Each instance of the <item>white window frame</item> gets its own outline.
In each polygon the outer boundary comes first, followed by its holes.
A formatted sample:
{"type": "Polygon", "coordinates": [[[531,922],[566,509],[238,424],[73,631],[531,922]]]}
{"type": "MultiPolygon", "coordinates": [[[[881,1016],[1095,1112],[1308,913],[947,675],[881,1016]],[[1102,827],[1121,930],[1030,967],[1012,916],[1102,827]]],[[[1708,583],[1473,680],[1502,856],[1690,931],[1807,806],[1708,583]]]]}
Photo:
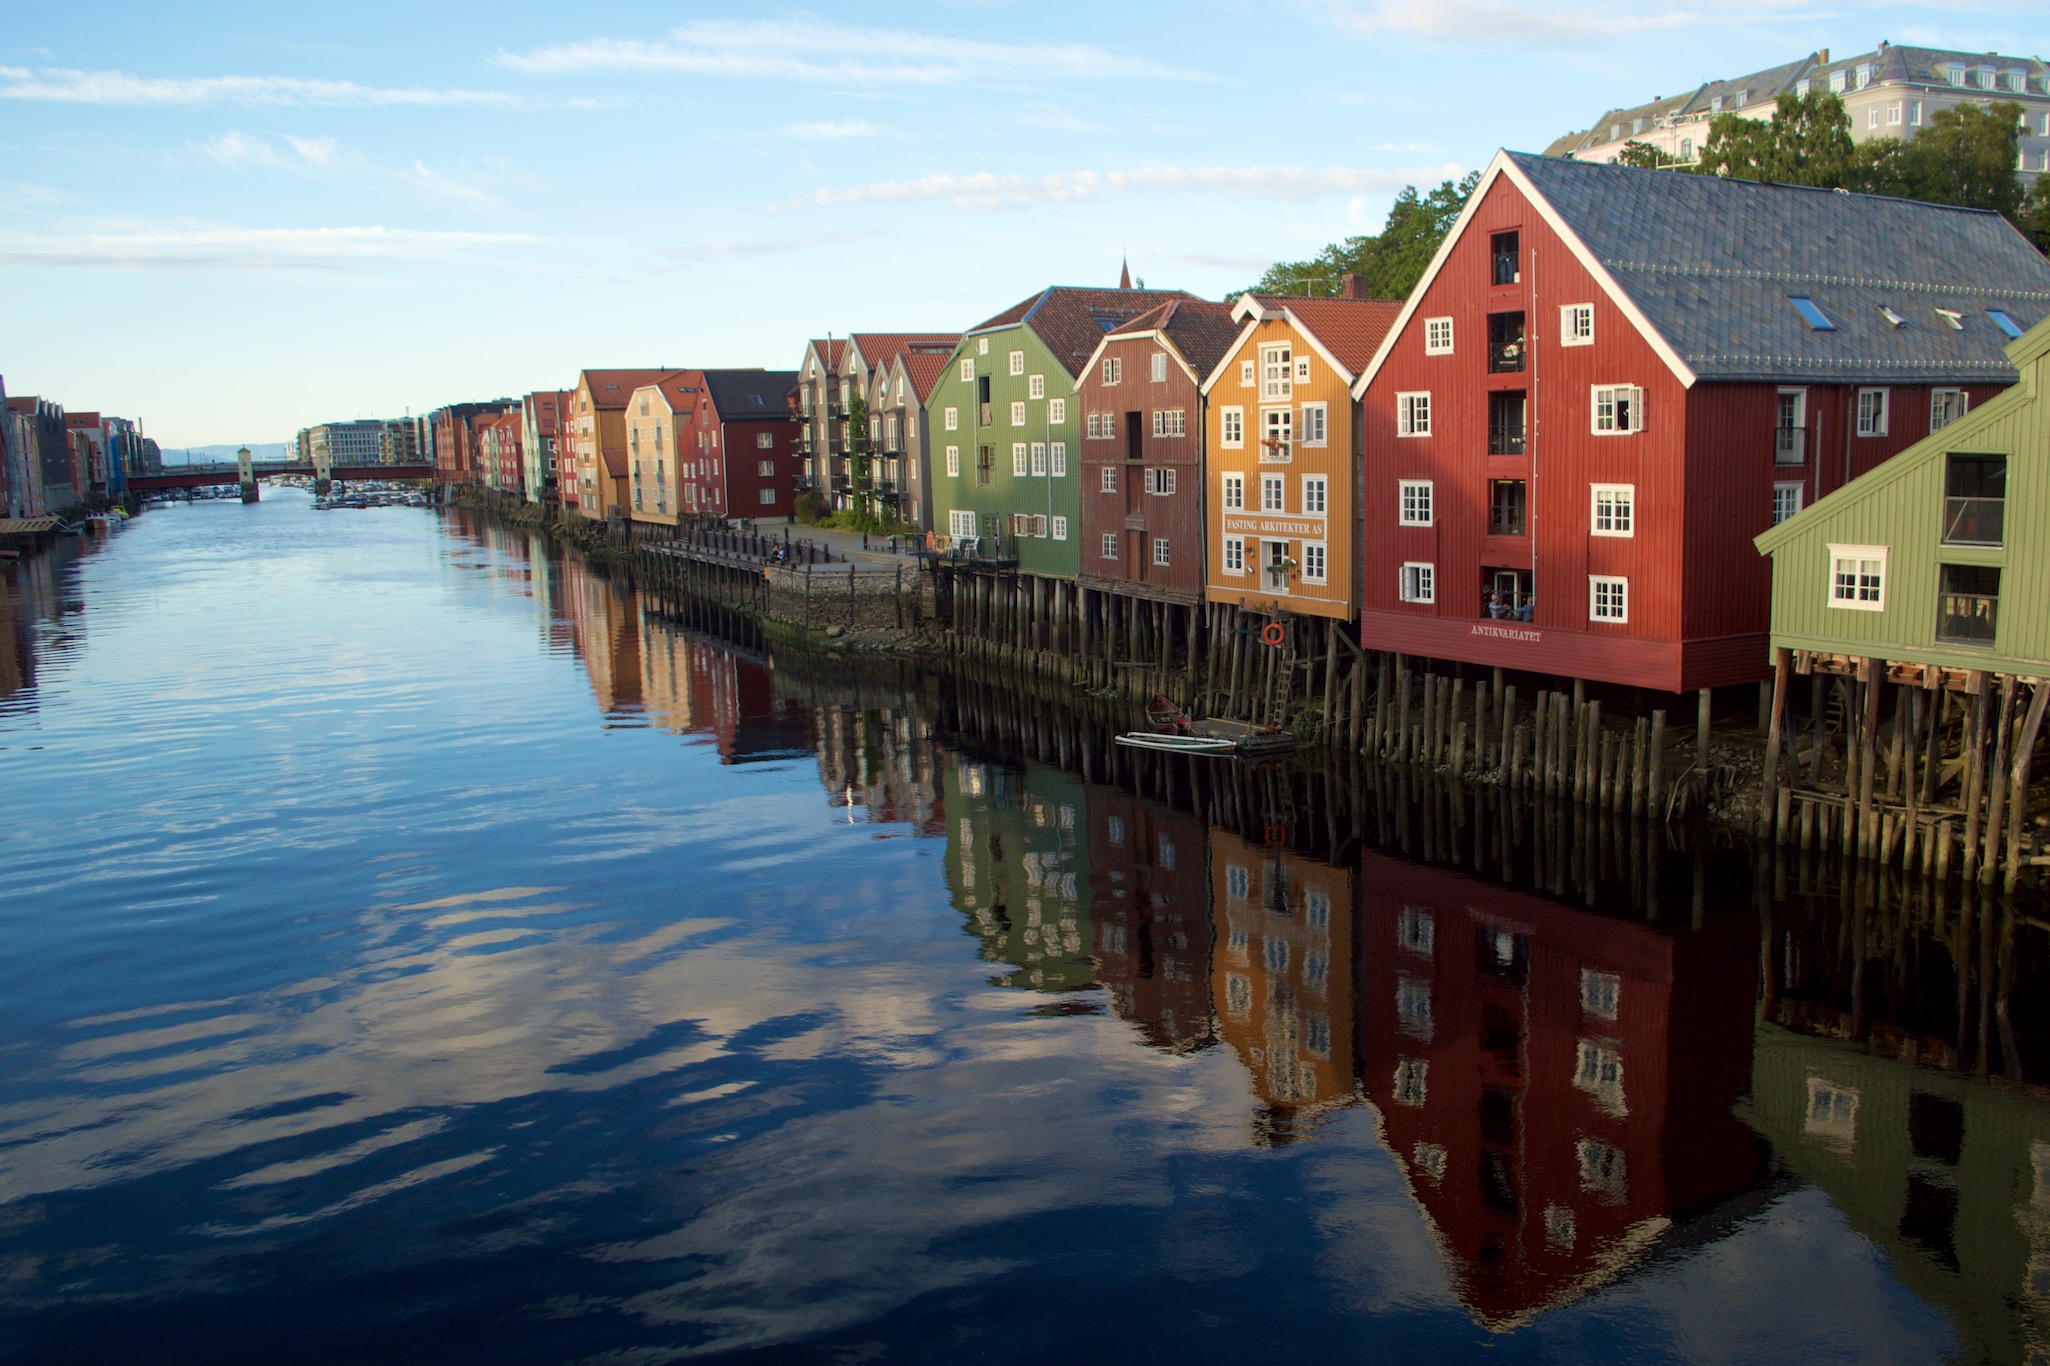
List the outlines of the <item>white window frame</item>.
{"type": "Polygon", "coordinates": [[[1176,470],[1169,467],[1153,467],[1145,470],[1145,492],[1151,496],[1172,496],[1176,490],[1176,470]]]}
{"type": "Polygon", "coordinates": [[[1408,391],[1396,393],[1396,434],[1398,438],[1427,437],[1431,434],[1431,395],[1429,391],[1408,391]]]}
{"type": "Polygon", "coordinates": [[[1044,375],[1036,373],[1028,376],[1028,399],[1036,400],[1045,398],[1045,382],[1044,375]]]}
{"type": "Polygon", "coordinates": [[[1115,386],[1121,383],[1121,358],[1114,356],[1107,356],[1102,360],[1100,382],[1105,386],[1115,386]]]}
{"type": "Polygon", "coordinates": [[[1223,540],[1223,572],[1228,575],[1241,576],[1245,575],[1244,546],[1244,539],[1236,536],[1225,536],[1223,540]]]}
{"type": "Polygon", "coordinates": [[[1011,427],[1023,427],[1026,423],[1027,417],[1025,401],[1017,400],[1010,403],[1009,414],[1011,427]]]}
{"type": "Polygon", "coordinates": [[[1260,386],[1262,403],[1283,402],[1292,399],[1292,348],[1288,342],[1264,344],[1259,348],[1260,362],[1260,386]]]}
{"type": "Polygon", "coordinates": [[[1590,484],[1590,535],[1602,537],[1633,538],[1635,522],[1634,509],[1634,484],[1590,484]],[[1606,518],[1610,526],[1604,530],[1605,502],[1607,506],[1606,518]]]}
{"type": "Polygon", "coordinates": [[[1063,441],[1051,442],[1049,448],[1050,470],[1051,477],[1064,478],[1067,474],[1067,443],[1063,441]]]}
{"type": "Polygon", "coordinates": [[[1580,303],[1560,306],[1560,343],[1561,347],[1588,346],[1594,344],[1593,303],[1580,303]]]}
{"type": "Polygon", "coordinates": [[[1424,354],[1428,356],[1449,355],[1454,353],[1454,319],[1449,316],[1425,318],[1424,323],[1424,354]]]}
{"type": "Polygon", "coordinates": [[[1294,358],[1294,367],[1293,380],[1296,385],[1307,385],[1311,378],[1311,361],[1307,355],[1299,355],[1294,358]]]}
{"type": "Polygon", "coordinates": [[[1856,402],[1856,435],[1861,438],[1882,438],[1888,435],[1890,411],[1890,391],[1883,387],[1858,388],[1856,402]],[[1868,408],[1868,398],[1875,401],[1868,408]]]}
{"type": "Polygon", "coordinates": [[[1228,511],[1243,511],[1245,506],[1244,489],[1245,476],[1241,473],[1226,472],[1221,477],[1220,507],[1228,511]]]}
{"type": "Polygon", "coordinates": [[[1106,532],[1101,534],[1100,549],[1100,558],[1114,561],[1120,558],[1117,533],[1111,532],[1106,532]]]}
{"type": "Polygon", "coordinates": [[[1297,440],[1303,447],[1322,448],[1328,445],[1328,405],[1324,401],[1302,404],[1302,419],[1297,440]]]}
{"type": "Polygon", "coordinates": [[[1398,484],[1398,526],[1429,527],[1434,525],[1434,482],[1429,480],[1400,480],[1398,484]],[[1421,517],[1412,515],[1420,509],[1421,517]]]}
{"type": "Polygon", "coordinates": [[[949,511],[949,535],[956,542],[978,539],[975,512],[971,509],[956,508],[949,511]]]}
{"type": "Polygon", "coordinates": [[[958,371],[959,381],[966,383],[973,383],[975,376],[975,362],[973,358],[964,357],[959,361],[958,371]]]}
{"type": "Polygon", "coordinates": [[[1778,481],[1773,484],[1773,524],[1776,525],[1800,512],[1805,502],[1805,484],[1800,481],[1778,481]],[[1792,506],[1782,517],[1781,510],[1782,495],[1791,495],[1792,506]]]}
{"type": "Polygon", "coordinates": [[[1244,410],[1242,406],[1233,405],[1220,409],[1220,448],[1236,450],[1244,448],[1244,410]]]}
{"type": "Polygon", "coordinates": [[[1609,436],[1637,434],[1644,430],[1643,391],[1639,387],[1626,385],[1597,385],[1590,388],[1590,431],[1596,435],[1609,436]]]}
{"type": "Polygon", "coordinates": [[[775,475],[775,462],[771,460],[758,461],[758,477],[770,478],[775,475]]]}
{"type": "Polygon", "coordinates": [[[1967,391],[1957,387],[1937,387],[1931,389],[1930,416],[1930,430],[1932,434],[1961,419],[1967,414],[1969,398],[1967,391]]]}
{"type": "Polygon", "coordinates": [[[1165,382],[1167,375],[1167,358],[1165,353],[1157,351],[1151,354],[1149,367],[1150,381],[1156,383],[1165,382]]]}
{"type": "Polygon", "coordinates": [[[1008,353],[1008,373],[1012,376],[1024,375],[1024,356],[1022,350],[1013,350],[1008,353]]]}
{"type": "Polygon", "coordinates": [[[1261,506],[1259,510],[1263,513],[1285,513],[1285,476],[1278,474],[1262,474],[1261,479],[1261,506]]]}
{"type": "Polygon", "coordinates": [[[960,447],[956,445],[948,445],[945,449],[945,464],[946,472],[949,477],[960,477],[960,447]]]}
{"type": "Polygon", "coordinates": [[[1828,606],[1834,609],[1881,612],[1885,610],[1888,546],[1829,543],[1827,547],[1829,555],[1828,606]],[[1864,598],[1866,566],[1876,564],[1878,569],[1871,599],[1864,598]],[[1845,564],[1855,565],[1851,570],[1852,584],[1846,585],[1840,582],[1845,564]]]}
{"type": "Polygon", "coordinates": [[[1323,475],[1303,475],[1301,479],[1301,502],[1304,516],[1324,516],[1328,511],[1328,477],[1323,475]]]}
{"type": "Polygon", "coordinates": [[[947,406],[943,413],[943,429],[947,431],[954,431],[959,429],[959,411],[957,406],[947,406]]]}
{"type": "Polygon", "coordinates": [[[1050,424],[1064,424],[1066,417],[1066,398],[1053,398],[1048,401],[1048,410],[1047,417],[1050,424]]]}
{"type": "Polygon", "coordinates": [[[1101,467],[1099,491],[1105,493],[1114,493],[1118,491],[1116,466],[1106,465],[1101,467]]]}
{"type": "Polygon", "coordinates": [[[1152,540],[1151,562],[1154,566],[1163,567],[1171,567],[1171,552],[1169,538],[1156,536],[1152,540]]]}
{"type": "Polygon", "coordinates": [[[1328,584],[1328,557],[1324,541],[1303,541],[1301,545],[1301,578],[1304,583],[1328,584]]]}
{"type": "Polygon", "coordinates": [[[1024,442],[1014,442],[1012,446],[1013,468],[1014,477],[1027,477],[1029,470],[1029,444],[1024,442]]]}
{"type": "MultiPolygon", "coordinates": [[[[756,449],[774,449],[774,433],[767,431],[757,432],[756,449]]],[[[660,437],[660,429],[658,428],[656,433],[658,450],[661,444],[660,437]]]]}
{"type": "Polygon", "coordinates": [[[1241,360],[1240,366],[1239,384],[1241,388],[1253,389],[1256,385],[1256,363],[1252,360],[1241,360]]]}
{"type": "Polygon", "coordinates": [[[1588,615],[1590,622],[1600,622],[1606,624],[1627,624],[1629,599],[1628,581],[1626,577],[1609,575],[1589,575],[1588,615]]]}
{"type": "Polygon", "coordinates": [[[1399,600],[1406,603],[1435,604],[1435,567],[1433,562],[1402,562],[1399,569],[1398,590],[1399,600]]]}
{"type": "Polygon", "coordinates": [[[1030,472],[1033,477],[1045,477],[1047,469],[1047,447],[1045,442],[1032,442],[1030,446],[1030,472]]]}
{"type": "Polygon", "coordinates": [[[1068,518],[1064,515],[1053,515],[1051,519],[1051,539],[1058,541],[1064,541],[1068,539],[1068,518]]]}

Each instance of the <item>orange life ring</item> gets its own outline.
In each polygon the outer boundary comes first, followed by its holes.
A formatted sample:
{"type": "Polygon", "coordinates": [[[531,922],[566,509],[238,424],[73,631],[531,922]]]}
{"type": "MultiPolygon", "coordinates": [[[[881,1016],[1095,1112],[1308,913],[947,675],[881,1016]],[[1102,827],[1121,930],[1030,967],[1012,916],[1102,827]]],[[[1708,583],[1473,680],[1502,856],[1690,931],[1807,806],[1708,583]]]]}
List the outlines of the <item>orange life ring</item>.
{"type": "Polygon", "coordinates": [[[1285,629],[1279,622],[1271,622],[1262,629],[1261,639],[1269,646],[1280,646],[1285,638],[1285,629]]]}
{"type": "Polygon", "coordinates": [[[1287,834],[1286,826],[1279,822],[1272,823],[1266,828],[1265,835],[1267,845],[1271,847],[1278,846],[1286,842],[1287,834]]]}

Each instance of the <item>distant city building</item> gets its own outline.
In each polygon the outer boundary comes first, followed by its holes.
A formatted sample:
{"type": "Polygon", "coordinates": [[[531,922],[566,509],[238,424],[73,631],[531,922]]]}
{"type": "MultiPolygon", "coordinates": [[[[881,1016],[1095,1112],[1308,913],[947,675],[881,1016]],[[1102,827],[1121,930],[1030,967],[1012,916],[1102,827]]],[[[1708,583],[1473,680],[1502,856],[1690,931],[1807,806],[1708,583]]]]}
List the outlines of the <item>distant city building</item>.
{"type": "Polygon", "coordinates": [[[2011,100],[2024,108],[2018,170],[2027,186],[2050,165],[2050,67],[2040,58],[1895,46],[1882,42],[1876,50],[1834,61],[1826,48],[1800,60],[1734,78],[1708,81],[1690,92],[1604,113],[1588,130],[1559,138],[1546,149],[1546,155],[1612,163],[1630,141],[1642,142],[1686,165],[1699,161],[1713,118],[1732,113],[1761,120],[1772,117],[1779,94],[1835,93],[1845,104],[1856,143],[1882,137],[1913,137],[1941,109],[2011,100]]]}

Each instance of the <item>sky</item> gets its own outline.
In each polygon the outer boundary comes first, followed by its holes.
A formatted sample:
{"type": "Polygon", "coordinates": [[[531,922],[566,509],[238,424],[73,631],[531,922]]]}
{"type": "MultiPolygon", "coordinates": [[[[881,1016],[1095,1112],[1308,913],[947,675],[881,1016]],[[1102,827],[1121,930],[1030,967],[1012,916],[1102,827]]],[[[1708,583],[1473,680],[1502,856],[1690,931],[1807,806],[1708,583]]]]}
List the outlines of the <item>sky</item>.
{"type": "Polygon", "coordinates": [[[1841,57],[1887,41],[2027,55],[2050,50],[2040,4],[1993,0],[1901,6],[1729,0],[1710,6],[1487,0],[1096,0],[915,0],[859,6],[446,4],[437,0],[36,6],[0,5],[0,370],[8,391],[138,418],[164,447],[286,439],[300,426],[572,386],[581,367],[798,365],[807,337],[862,331],[962,331],[1049,284],[1114,285],[1123,257],[1146,283],[1216,297],[1340,237],[1377,230],[1396,191],[1481,167],[1499,147],[1535,151],[1607,111],[1828,48],[1841,57]]]}

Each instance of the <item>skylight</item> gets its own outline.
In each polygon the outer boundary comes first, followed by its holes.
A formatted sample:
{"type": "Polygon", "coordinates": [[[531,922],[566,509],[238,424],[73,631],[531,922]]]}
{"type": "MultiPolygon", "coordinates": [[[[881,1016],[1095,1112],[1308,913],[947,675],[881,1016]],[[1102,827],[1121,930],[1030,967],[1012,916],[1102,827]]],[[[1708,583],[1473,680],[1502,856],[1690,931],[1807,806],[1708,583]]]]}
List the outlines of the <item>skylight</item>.
{"type": "Polygon", "coordinates": [[[2012,339],[2019,339],[2023,334],[2024,329],[2008,314],[2003,310],[1990,308],[1987,312],[1989,317],[1999,329],[2012,339]]]}
{"type": "Polygon", "coordinates": [[[1962,331],[1962,313],[1937,307],[1933,310],[1941,320],[1951,329],[1955,331],[1962,331]]]}
{"type": "Polygon", "coordinates": [[[1897,329],[1905,326],[1906,320],[1889,306],[1880,303],[1878,310],[1890,325],[1897,329]]]}
{"type": "Polygon", "coordinates": [[[1814,330],[1823,331],[1837,330],[1834,323],[1808,296],[1789,296],[1789,302],[1814,330]]]}

